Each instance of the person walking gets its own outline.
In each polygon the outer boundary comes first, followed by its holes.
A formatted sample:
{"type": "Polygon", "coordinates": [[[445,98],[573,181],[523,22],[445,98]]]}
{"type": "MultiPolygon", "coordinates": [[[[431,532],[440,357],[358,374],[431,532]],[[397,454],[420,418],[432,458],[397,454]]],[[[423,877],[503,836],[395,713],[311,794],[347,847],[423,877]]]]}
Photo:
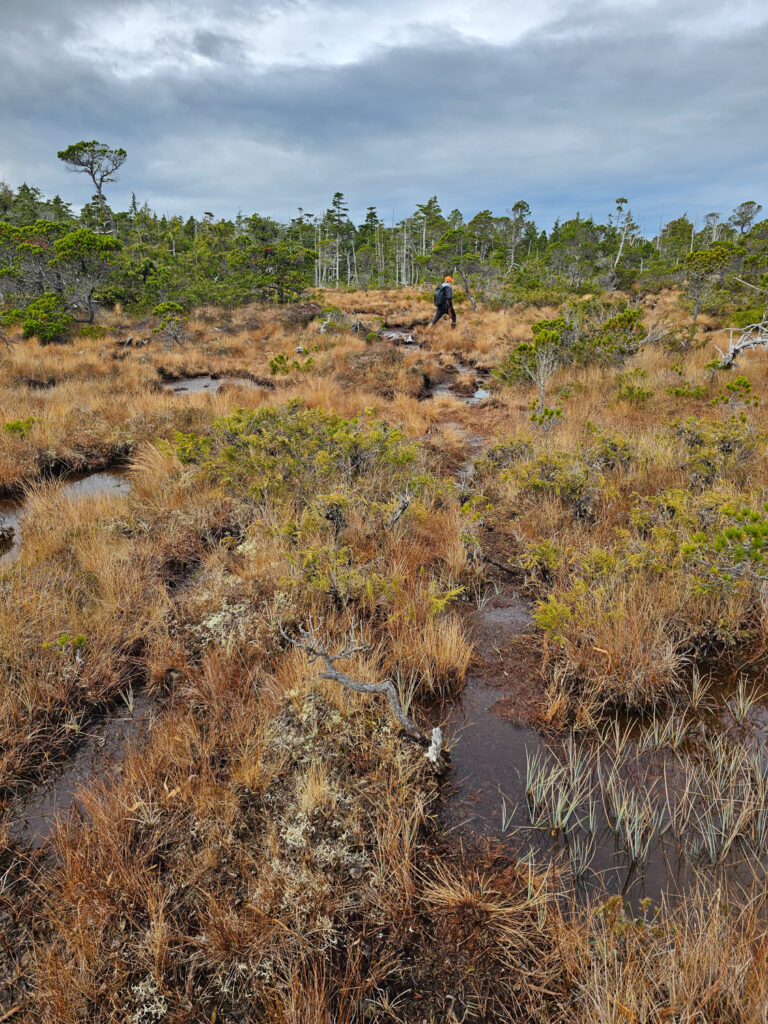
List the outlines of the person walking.
{"type": "Polygon", "coordinates": [[[443,283],[435,291],[434,298],[436,309],[434,318],[430,326],[436,324],[443,316],[450,315],[451,319],[451,327],[455,329],[456,323],[456,314],[453,306],[452,297],[453,292],[452,287],[453,280],[452,276],[447,275],[443,283]]]}

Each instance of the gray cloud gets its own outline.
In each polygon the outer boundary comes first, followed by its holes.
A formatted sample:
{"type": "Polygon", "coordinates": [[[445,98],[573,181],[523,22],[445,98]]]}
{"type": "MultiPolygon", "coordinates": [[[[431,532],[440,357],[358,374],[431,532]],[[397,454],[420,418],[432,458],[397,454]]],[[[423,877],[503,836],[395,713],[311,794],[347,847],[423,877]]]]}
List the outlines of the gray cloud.
{"type": "MultiPolygon", "coordinates": [[[[79,138],[97,138],[127,148],[130,157],[109,195],[116,207],[125,206],[132,191],[163,212],[231,214],[256,210],[285,219],[298,205],[318,213],[337,189],[345,192],[356,215],[372,202],[384,216],[400,216],[436,192],[445,208],[502,210],[525,197],[543,222],[577,212],[605,217],[617,194],[627,195],[637,215],[654,228],[664,204],[665,220],[686,210],[693,216],[752,198],[768,206],[765,189],[768,148],[764,108],[767,80],[763,41],[768,9],[746,1],[728,6],[728,20],[713,0],[674,0],[630,6],[607,0],[586,12],[581,3],[552,4],[540,23],[501,45],[454,30],[450,2],[418,30],[400,0],[392,7],[393,17],[403,16],[402,37],[377,47],[375,32],[361,37],[360,57],[299,63],[295,53],[316,53],[313,38],[290,36],[267,54],[258,52],[259,35],[274,30],[274,21],[309,9],[297,0],[257,7],[231,2],[197,5],[184,22],[173,2],[149,4],[138,1],[118,4],[135,31],[150,10],[158,34],[150,51],[138,50],[126,28],[124,48],[118,26],[114,52],[84,47],[88,27],[115,16],[115,5],[98,0],[32,0],[0,14],[0,89],[2,93],[0,175],[16,185],[24,180],[78,203],[89,197],[84,179],[67,175],[54,153],[79,138]],[[37,45],[20,44],[37,20],[41,27],[37,45]]],[[[351,16],[360,16],[360,3],[347,5],[351,16]]],[[[328,55],[333,37],[319,49],[328,55]]]]}

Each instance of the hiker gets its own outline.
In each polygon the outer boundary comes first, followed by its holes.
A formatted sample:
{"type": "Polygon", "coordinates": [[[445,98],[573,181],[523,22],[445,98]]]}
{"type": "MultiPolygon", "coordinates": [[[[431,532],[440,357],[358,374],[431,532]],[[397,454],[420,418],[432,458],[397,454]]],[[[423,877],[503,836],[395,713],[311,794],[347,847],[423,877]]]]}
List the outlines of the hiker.
{"type": "Polygon", "coordinates": [[[434,298],[436,309],[434,318],[430,326],[434,325],[444,316],[450,314],[451,318],[451,327],[455,329],[456,323],[456,314],[453,306],[452,297],[452,286],[453,280],[452,276],[447,275],[443,283],[435,289],[434,298]]]}

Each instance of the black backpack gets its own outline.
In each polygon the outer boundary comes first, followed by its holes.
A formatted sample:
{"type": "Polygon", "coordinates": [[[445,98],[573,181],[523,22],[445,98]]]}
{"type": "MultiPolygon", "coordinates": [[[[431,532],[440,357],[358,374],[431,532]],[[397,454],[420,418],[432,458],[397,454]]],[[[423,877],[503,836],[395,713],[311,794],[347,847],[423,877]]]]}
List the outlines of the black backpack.
{"type": "Polygon", "coordinates": [[[434,305],[439,308],[444,302],[444,294],[443,285],[441,284],[435,288],[434,295],[434,305]]]}

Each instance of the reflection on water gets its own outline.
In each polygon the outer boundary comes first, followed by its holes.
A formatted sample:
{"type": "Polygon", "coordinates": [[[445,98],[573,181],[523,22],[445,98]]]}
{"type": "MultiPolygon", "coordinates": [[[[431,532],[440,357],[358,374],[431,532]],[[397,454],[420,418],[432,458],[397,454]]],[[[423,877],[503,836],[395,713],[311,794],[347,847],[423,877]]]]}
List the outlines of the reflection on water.
{"type": "Polygon", "coordinates": [[[480,661],[468,678],[460,700],[450,709],[446,731],[454,772],[441,816],[443,825],[466,836],[492,837],[544,869],[554,859],[561,871],[561,881],[579,894],[622,895],[635,907],[644,896],[657,902],[663,894],[685,893],[703,872],[711,885],[732,884],[745,889],[765,876],[768,839],[768,712],[765,701],[765,670],[754,668],[748,678],[700,682],[695,712],[679,715],[671,709],[644,720],[608,719],[601,724],[601,738],[572,735],[545,740],[536,730],[520,724],[527,695],[524,675],[536,676],[536,662],[525,663],[525,637],[530,627],[526,604],[510,590],[471,613],[470,625],[480,661]]]}
{"type": "MultiPolygon", "coordinates": [[[[90,473],[73,474],[58,483],[61,493],[76,498],[86,498],[105,494],[129,492],[130,488],[125,469],[112,469],[90,473]]],[[[23,519],[25,514],[25,505],[24,498],[0,500],[0,566],[7,566],[18,557],[21,541],[23,519]]]]}
{"type": "Polygon", "coordinates": [[[178,394],[182,393],[191,394],[204,392],[214,394],[227,382],[231,382],[248,387],[255,388],[263,386],[247,377],[229,376],[212,377],[208,374],[194,377],[183,378],[179,380],[170,382],[164,385],[164,390],[171,393],[178,394]]]}
{"type": "Polygon", "coordinates": [[[208,375],[198,376],[200,377],[185,378],[165,384],[164,389],[169,392],[175,393],[198,393],[206,391],[212,394],[216,393],[224,382],[222,378],[214,378],[208,375]]]}
{"type": "Polygon", "coordinates": [[[453,365],[456,375],[474,374],[473,391],[471,395],[461,395],[456,393],[456,379],[451,379],[431,385],[427,391],[425,397],[430,398],[446,396],[461,398],[467,406],[475,406],[491,396],[490,390],[485,386],[488,382],[488,375],[476,371],[471,367],[457,360],[453,365]]]}

